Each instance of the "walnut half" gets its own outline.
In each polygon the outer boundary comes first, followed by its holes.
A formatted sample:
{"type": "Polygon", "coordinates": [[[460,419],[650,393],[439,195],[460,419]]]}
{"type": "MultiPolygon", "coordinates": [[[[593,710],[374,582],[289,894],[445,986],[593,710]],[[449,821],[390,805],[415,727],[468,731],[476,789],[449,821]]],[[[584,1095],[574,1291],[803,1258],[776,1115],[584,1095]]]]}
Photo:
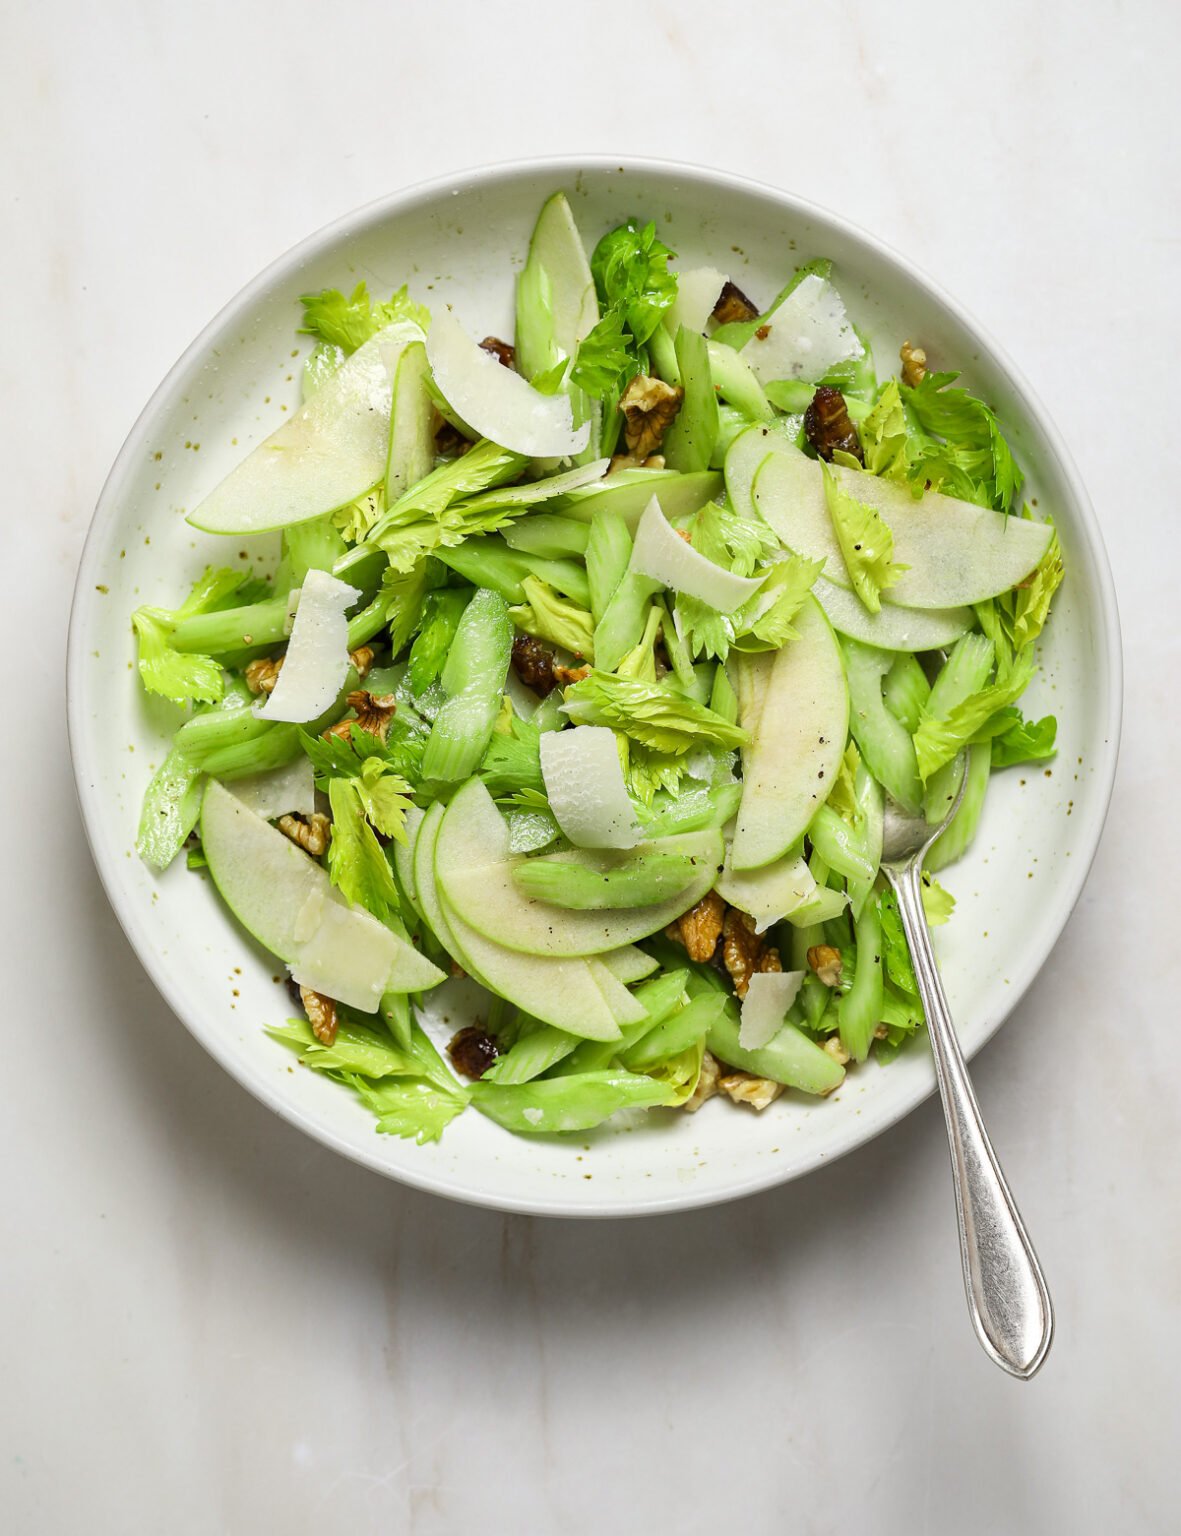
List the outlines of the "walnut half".
{"type": "Polygon", "coordinates": [[[395,696],[391,694],[376,696],[363,689],[356,689],[347,695],[347,704],[355,713],[355,719],[342,719],[322,733],[326,737],[337,736],[349,741],[352,726],[356,724],[362,731],[386,741],[397,706],[395,696]]]}
{"type": "Polygon", "coordinates": [[[741,1000],[745,998],[752,977],[758,973],[783,971],[778,949],[766,944],[764,938],[755,932],[755,919],[749,915],[732,906],[725,914],[723,930],[723,963],[731,978],[736,996],[741,1000]]]}
{"type": "Polygon", "coordinates": [[[718,1079],[718,1088],[735,1103],[746,1105],[760,1112],[782,1094],[785,1086],[778,1082],[742,1071],[729,1071],[718,1079]]]}
{"type": "Polygon", "coordinates": [[[715,891],[711,891],[671,926],[668,933],[684,945],[691,959],[704,963],[711,959],[722,934],[726,909],[724,899],[715,891]]]}
{"type": "Polygon", "coordinates": [[[620,401],[620,409],[625,418],[624,439],[629,454],[641,462],[658,451],[665,432],[681,407],[685,391],[679,386],[671,386],[657,378],[638,374],[629,383],[620,401]]]}
{"type": "Polygon", "coordinates": [[[809,948],[807,952],[807,963],[823,984],[831,988],[839,987],[842,979],[842,963],[840,950],[830,945],[820,945],[809,948]]]}
{"type": "Polygon", "coordinates": [[[319,1042],[326,1046],[332,1045],[335,1039],[338,1025],[336,1005],[333,1000],[300,984],[299,990],[300,998],[314,1035],[319,1042]]]}
{"type": "Polygon", "coordinates": [[[244,677],[250,691],[257,695],[271,693],[276,685],[284,659],[283,655],[276,658],[257,658],[249,662],[244,669],[244,677]]]}
{"type": "Polygon", "coordinates": [[[902,365],[901,375],[903,383],[911,387],[916,387],[921,383],[927,372],[927,356],[923,348],[914,346],[908,340],[903,342],[899,352],[902,365]]]}
{"type": "Polygon", "coordinates": [[[326,852],[331,836],[331,822],[329,817],[319,812],[314,812],[309,816],[290,814],[280,816],[276,825],[287,837],[315,858],[326,852]]]}

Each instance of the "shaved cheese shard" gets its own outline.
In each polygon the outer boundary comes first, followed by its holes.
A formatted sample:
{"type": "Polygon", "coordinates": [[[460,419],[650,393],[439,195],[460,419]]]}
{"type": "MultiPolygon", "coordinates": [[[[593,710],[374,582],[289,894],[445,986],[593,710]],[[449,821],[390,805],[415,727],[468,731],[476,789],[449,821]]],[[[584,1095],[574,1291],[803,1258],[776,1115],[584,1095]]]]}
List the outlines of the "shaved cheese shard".
{"type": "Polygon", "coordinates": [[[762,384],[785,379],[796,379],[811,382],[821,379],[836,363],[864,356],[864,349],[850,322],[842,300],[832,284],[814,273],[803,279],[763,323],[742,349],[741,356],[748,362],[762,384]]]}
{"type": "Polygon", "coordinates": [[[344,683],[350,665],[346,611],[362,594],[327,572],[313,569],[305,577],[285,658],[274,689],[263,703],[252,706],[256,717],[274,721],[303,723],[316,718],[329,708],[344,683]]]}
{"type": "Polygon", "coordinates": [[[677,296],[667,312],[664,323],[674,337],[681,324],[691,331],[704,332],[728,278],[727,274],[711,267],[700,267],[677,273],[677,296]]]}
{"type": "Polygon", "coordinates": [[[310,815],[315,811],[314,775],[310,760],[301,754],[299,758],[280,768],[250,775],[231,782],[229,788],[239,800],[257,815],[268,821],[287,814],[310,815]]]}
{"type": "Polygon", "coordinates": [[[631,572],[659,582],[663,586],[699,599],[725,615],[743,605],[761,586],[763,578],[741,577],[716,564],[694,549],[669,523],[657,498],[653,495],[639,521],[630,562],[631,572]]]}
{"type": "Polygon", "coordinates": [[[787,1012],[794,1002],[806,975],[803,971],[774,973],[758,973],[751,977],[746,996],[742,1001],[740,1015],[739,1045],[745,1050],[757,1050],[766,1046],[783,1027],[787,1012]]]}
{"type": "Polygon", "coordinates": [[[242,461],[186,519],[194,526],[215,533],[254,533],[295,524],[329,513],[365,494],[381,480],[386,468],[394,375],[401,353],[411,342],[423,340],[423,332],[414,322],[400,321],[380,331],[351,355],[310,399],[242,461]]]}
{"type": "Polygon", "coordinates": [[[589,439],[589,422],[575,429],[569,397],[561,394],[546,395],[533,388],[523,377],[500,363],[496,357],[480,348],[448,310],[440,310],[433,320],[426,346],[434,381],[450,406],[476,433],[506,449],[539,458],[572,456],[585,448],[589,439]]]}
{"type": "Polygon", "coordinates": [[[585,725],[541,734],[540,743],[541,770],[550,807],[564,834],[578,847],[631,849],[639,841],[641,830],[627,792],[613,730],[606,727],[585,725]]]}

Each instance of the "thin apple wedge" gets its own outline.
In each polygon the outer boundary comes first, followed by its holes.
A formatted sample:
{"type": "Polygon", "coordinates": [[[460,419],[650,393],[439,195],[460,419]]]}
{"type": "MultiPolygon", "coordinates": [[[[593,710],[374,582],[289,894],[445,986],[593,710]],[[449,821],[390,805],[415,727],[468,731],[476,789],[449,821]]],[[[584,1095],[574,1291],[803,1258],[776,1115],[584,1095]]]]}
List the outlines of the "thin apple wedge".
{"type": "MultiPolygon", "coordinates": [[[[915,499],[907,486],[837,464],[830,469],[842,491],[880,511],[893,536],[895,562],[908,568],[881,594],[884,602],[916,609],[948,609],[979,602],[1015,587],[1037,567],[1053,538],[1052,526],[996,512],[930,490],[915,499]]],[[[757,472],[752,490],[755,506],[787,546],[802,557],[825,559],[824,576],[840,587],[852,586],[826,504],[821,463],[794,449],[768,455],[757,472]]]]}
{"type": "Polygon", "coordinates": [[[281,528],[330,513],[363,495],[382,479],[387,464],[394,373],[404,348],[425,338],[415,323],[401,320],[383,329],[361,346],[317,392],[279,428],[254,449],[187,517],[193,526],[212,533],[252,534],[281,528]]]}
{"type": "Polygon", "coordinates": [[[239,922],[267,949],[290,966],[294,976],[339,1001],[367,1012],[374,1011],[386,991],[418,992],[443,981],[443,973],[406,941],[365,911],[345,905],[323,868],[274,827],[256,815],[216,780],[208,781],[200,821],[202,845],[214,883],[239,922]]]}
{"type": "MultiPolygon", "coordinates": [[[[445,909],[494,942],[518,951],[546,956],[586,956],[614,950],[659,931],[701,899],[713,885],[723,860],[722,835],[713,829],[655,841],[649,846],[660,851],[689,854],[694,866],[692,878],[675,897],[642,907],[605,910],[572,910],[528,897],[517,885],[512,873],[523,858],[510,853],[507,825],[482,782],[472,779],[456,794],[443,818],[435,850],[435,873],[445,909]]],[[[582,849],[546,857],[548,863],[570,861],[590,868],[634,856],[582,849]]]]}
{"type": "MultiPolygon", "coordinates": [[[[436,876],[436,856],[439,832],[445,815],[445,806],[437,802],[430,808],[418,827],[413,859],[415,888],[420,911],[440,942],[473,979],[535,1017],[566,1032],[591,1039],[612,1040],[619,1037],[619,1023],[605,993],[585,960],[530,956],[509,950],[472,929],[445,902],[436,876]]],[[[625,992],[615,975],[608,976],[625,992]]]]}
{"type": "MultiPolygon", "coordinates": [[[[743,751],[743,789],[731,851],[732,866],[735,872],[760,868],[783,856],[802,835],[833,786],[848,736],[849,698],[839,644],[817,601],[809,596],[796,619],[797,637],[773,655],[765,683],[747,691],[755,716],[748,727],[740,712],[740,723],[751,730],[751,742],[743,751]]],[[[742,664],[755,663],[760,674],[768,670],[765,657],[742,658],[742,664]]],[[[738,688],[740,701],[746,690],[738,688]]]]}
{"type": "Polygon", "coordinates": [[[901,607],[889,601],[884,601],[878,613],[871,613],[852,591],[820,576],[811,589],[835,630],[865,644],[889,651],[919,652],[944,648],[951,645],[972,627],[975,617],[969,607],[931,608],[901,607]]]}

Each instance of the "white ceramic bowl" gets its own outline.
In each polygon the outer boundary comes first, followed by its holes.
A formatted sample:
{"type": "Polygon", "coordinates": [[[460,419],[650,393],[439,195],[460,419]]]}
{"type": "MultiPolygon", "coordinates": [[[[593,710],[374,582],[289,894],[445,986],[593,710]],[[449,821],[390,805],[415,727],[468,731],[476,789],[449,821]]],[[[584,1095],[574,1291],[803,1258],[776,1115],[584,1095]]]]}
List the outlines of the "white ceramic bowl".
{"type": "Polygon", "coordinates": [[[305,291],[364,280],[378,294],[405,282],[426,302],[451,302],[472,332],[511,335],[513,282],[541,201],[557,186],[567,190],[587,245],[626,215],[652,217],[685,266],[709,262],[729,271],[756,300],[771,296],[799,260],[832,256],[842,294],[888,371],[904,338],[923,342],[937,365],[962,368],[968,383],[998,408],[1041,512],[1054,515],[1068,567],[1027,707],[1059,717],[1059,754],[1050,766],[1010,770],[993,782],[979,838],[969,856],[942,877],[958,897],[955,918],[939,935],[943,974],[968,1053],[992,1035],[1043,965],[1079,894],[1100,837],[1116,764],[1121,696],[1120,641],[1114,591],[1096,519],[1055,429],[1000,348],[941,290],[881,243],[820,209],[779,191],[692,166],[590,159],[537,162],[470,172],[393,195],[313,235],[266,270],[216,317],[163,381],[133,429],[104,488],[84,551],[75,596],[69,647],[69,722],[79,795],[94,858],[115,911],[149,974],[181,1020],[240,1083],[290,1121],[351,1158],[419,1188],[507,1210],[566,1215],[621,1215],[666,1211],[731,1199],[798,1176],[876,1135],[921,1101],[934,1087],[930,1055],[921,1045],[885,1069],[869,1063],[827,1102],[786,1095],[760,1116],[715,1102],[693,1117],[661,1112],[570,1140],[517,1138],[469,1112],[436,1145],[424,1147],[375,1134],[371,1117],[347,1092],[303,1069],[262,1031],[291,1012],[274,963],[235,926],[208,883],[177,864],[159,879],[138,863],[133,847],[141,795],[176,720],[144,699],[131,665],[130,610],[144,600],[172,606],[203,566],[259,546],[196,534],[182,516],[298,400],[297,297],[305,291]]]}

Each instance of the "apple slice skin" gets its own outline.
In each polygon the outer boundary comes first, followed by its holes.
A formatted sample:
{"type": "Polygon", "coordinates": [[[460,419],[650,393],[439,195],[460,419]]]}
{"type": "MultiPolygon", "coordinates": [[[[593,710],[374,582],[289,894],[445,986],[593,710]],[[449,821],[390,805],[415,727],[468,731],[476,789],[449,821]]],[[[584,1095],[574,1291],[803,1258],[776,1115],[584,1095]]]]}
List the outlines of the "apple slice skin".
{"type": "Polygon", "coordinates": [[[587,1039],[612,1040],[619,1038],[619,1025],[603,992],[585,960],[529,956],[505,949],[470,928],[446,905],[435,872],[435,854],[445,807],[439,802],[431,807],[419,826],[413,859],[416,891],[422,914],[445,948],[476,981],[544,1022],[587,1039]]]}
{"type": "Polygon", "coordinates": [[[443,980],[443,973],[409,944],[364,910],[346,906],[340,899],[324,869],[281,833],[253,813],[216,780],[210,780],[205,789],[201,818],[202,843],[213,882],[236,919],[267,949],[297,972],[306,959],[328,996],[367,1012],[375,1011],[384,990],[421,991],[443,980]],[[348,963],[336,976],[324,940],[328,929],[340,930],[348,947],[348,963]],[[322,914],[307,925],[318,904],[322,914]]]}
{"type": "Polygon", "coordinates": [[[650,976],[659,969],[659,962],[641,950],[632,946],[626,946],[620,949],[604,952],[596,957],[599,963],[605,966],[617,980],[628,986],[650,976]]]}
{"type": "Polygon", "coordinates": [[[757,869],[781,857],[804,833],[819,806],[825,802],[836,778],[848,736],[849,698],[839,643],[815,598],[808,597],[796,620],[797,637],[775,654],[750,745],[743,750],[743,790],[730,854],[734,871],[757,869]]]}
{"type": "Polygon", "coordinates": [[[853,592],[820,576],[813,587],[813,592],[834,629],[845,635],[881,650],[911,652],[940,649],[951,645],[972,627],[975,618],[968,607],[934,608],[908,608],[884,601],[878,614],[871,613],[853,592]]]}
{"type": "MultiPolygon", "coordinates": [[[[612,912],[568,910],[530,899],[520,891],[511,877],[516,858],[509,853],[507,828],[489,793],[478,780],[471,780],[453,799],[442,821],[435,852],[435,870],[445,907],[491,941],[511,950],[547,956],[586,956],[616,949],[659,931],[698,902],[712,887],[722,863],[723,845],[720,831],[688,833],[662,844],[672,851],[688,852],[701,865],[692,882],[674,898],[651,906],[612,912]]],[[[603,856],[592,851],[574,850],[555,858],[592,863],[603,856]]]]}
{"type": "Polygon", "coordinates": [[[360,347],[304,405],[258,446],[188,515],[187,522],[207,532],[241,534],[269,531],[324,515],[358,498],[382,479],[387,459],[394,370],[405,346],[424,339],[419,326],[403,320],[382,330],[360,347]]]}
{"type": "MultiPolygon", "coordinates": [[[[883,603],[918,609],[948,609],[982,601],[1017,586],[1034,570],[1048,549],[1054,530],[1048,525],[1006,515],[929,490],[916,499],[905,485],[841,465],[831,465],[831,471],[842,490],[878,510],[892,531],[895,561],[908,567],[894,584],[882,591],[883,603]]],[[[821,464],[797,450],[771,452],[754,476],[753,499],[760,513],[789,548],[804,557],[825,559],[824,576],[840,587],[851,585],[827,508],[821,464]]]]}

